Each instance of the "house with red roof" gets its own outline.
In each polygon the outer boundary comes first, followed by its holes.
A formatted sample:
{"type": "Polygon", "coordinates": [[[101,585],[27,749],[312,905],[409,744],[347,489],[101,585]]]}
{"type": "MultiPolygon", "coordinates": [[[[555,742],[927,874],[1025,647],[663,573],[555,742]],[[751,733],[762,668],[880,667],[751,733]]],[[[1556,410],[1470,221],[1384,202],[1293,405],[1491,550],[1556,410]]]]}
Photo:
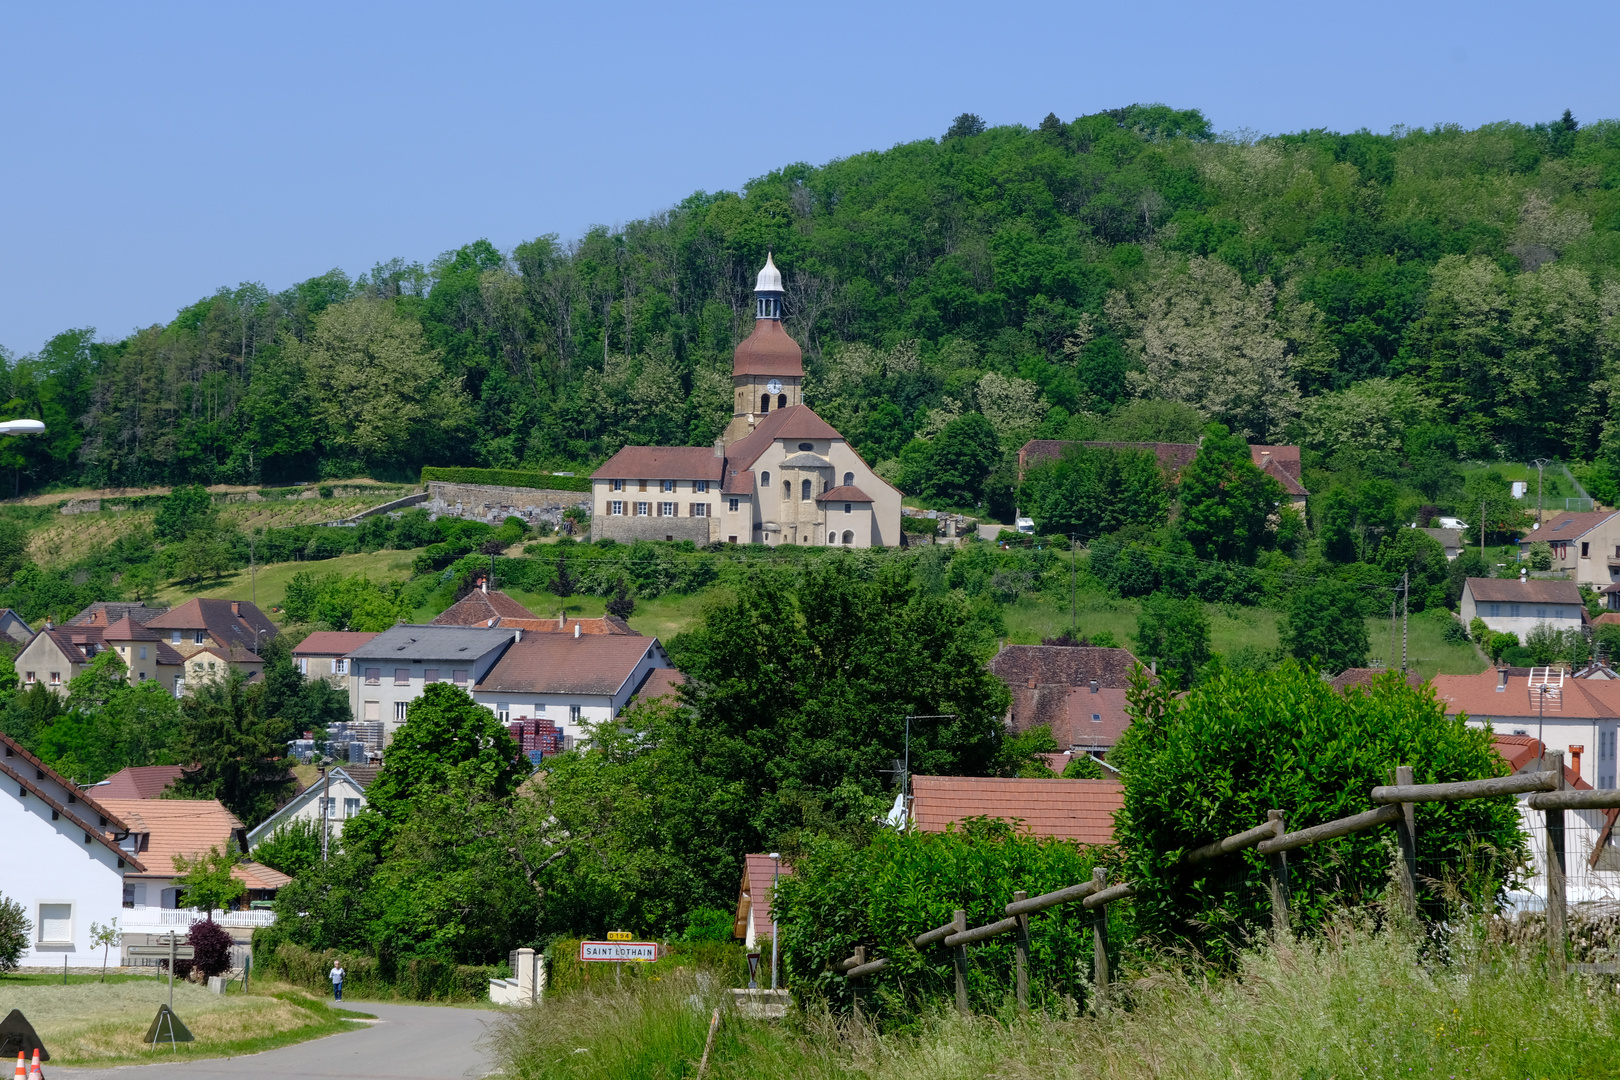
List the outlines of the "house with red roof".
{"type": "Polygon", "coordinates": [[[734,360],[734,417],[712,447],[625,446],[593,474],[593,537],[624,541],[659,540],[849,547],[891,546],[900,544],[901,493],[879,477],[837,430],[802,403],[802,349],[782,328],[782,277],[769,256],[756,281],[756,320],[753,333],[735,348],[734,360]]]}
{"type": "Polygon", "coordinates": [[[779,859],[773,859],[769,853],[753,853],[745,856],[734,923],[733,937],[742,939],[745,949],[755,949],[762,939],[770,939],[773,935],[771,907],[775,887],[782,878],[791,876],[793,872],[791,865],[779,859]]]}
{"type": "Polygon", "coordinates": [[[1117,780],[912,776],[910,817],[915,827],[923,832],[943,832],[969,818],[982,817],[1011,822],[1035,836],[1061,838],[1088,845],[1105,845],[1113,842],[1114,816],[1123,806],[1123,787],[1117,780]]]}
{"type": "Polygon", "coordinates": [[[1551,548],[1553,560],[1552,570],[1564,572],[1574,582],[1600,587],[1620,583],[1620,510],[1589,512],[1568,512],[1560,514],[1525,535],[1520,541],[1521,558],[1527,554],[1530,544],[1544,540],[1551,548]]]}
{"type": "Polygon", "coordinates": [[[294,666],[307,678],[325,678],[339,686],[345,686],[349,673],[348,654],[370,642],[378,635],[374,632],[334,631],[319,631],[310,634],[294,648],[292,655],[294,666]]]}
{"type": "Polygon", "coordinates": [[[586,725],[614,719],[657,671],[673,667],[658,638],[637,635],[533,634],[520,632],[472,687],[472,698],[492,709],[504,724],[530,720],[546,722],[560,734],[561,749],[569,749],[587,736],[586,725]]]}

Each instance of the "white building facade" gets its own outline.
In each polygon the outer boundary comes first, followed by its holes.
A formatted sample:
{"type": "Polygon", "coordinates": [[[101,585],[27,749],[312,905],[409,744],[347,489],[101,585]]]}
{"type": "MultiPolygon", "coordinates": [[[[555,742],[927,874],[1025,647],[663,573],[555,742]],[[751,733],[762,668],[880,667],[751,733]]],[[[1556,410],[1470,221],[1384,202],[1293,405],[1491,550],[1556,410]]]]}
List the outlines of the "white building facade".
{"type": "Polygon", "coordinates": [[[532,633],[513,643],[473,690],[474,699],[492,710],[503,723],[530,719],[548,722],[562,733],[566,747],[573,747],[587,736],[587,726],[616,718],[654,669],[673,667],[657,638],[639,636],[532,633]]]}
{"type": "Polygon", "coordinates": [[[1585,607],[1578,587],[1573,581],[1521,578],[1517,579],[1467,578],[1461,597],[1460,618],[1465,627],[1477,616],[1495,633],[1515,633],[1522,643],[1537,625],[1545,624],[1557,630],[1582,629],[1585,619],[1585,607]]]}
{"type": "Polygon", "coordinates": [[[428,683],[449,682],[470,693],[510,645],[523,636],[523,630],[468,626],[397,624],[346,656],[351,709],[356,719],[363,722],[380,721],[384,726],[384,739],[389,741],[406,719],[409,703],[421,696],[428,683]]]}

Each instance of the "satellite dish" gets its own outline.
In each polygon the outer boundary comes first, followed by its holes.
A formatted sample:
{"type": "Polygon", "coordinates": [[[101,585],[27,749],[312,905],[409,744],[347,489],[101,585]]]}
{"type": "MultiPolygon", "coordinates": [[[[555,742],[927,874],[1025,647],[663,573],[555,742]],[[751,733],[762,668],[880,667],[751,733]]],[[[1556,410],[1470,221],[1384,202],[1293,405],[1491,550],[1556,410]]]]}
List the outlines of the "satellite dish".
{"type": "Polygon", "coordinates": [[[19,419],[0,422],[0,435],[11,435],[40,434],[46,432],[46,426],[42,421],[31,419],[19,419]]]}

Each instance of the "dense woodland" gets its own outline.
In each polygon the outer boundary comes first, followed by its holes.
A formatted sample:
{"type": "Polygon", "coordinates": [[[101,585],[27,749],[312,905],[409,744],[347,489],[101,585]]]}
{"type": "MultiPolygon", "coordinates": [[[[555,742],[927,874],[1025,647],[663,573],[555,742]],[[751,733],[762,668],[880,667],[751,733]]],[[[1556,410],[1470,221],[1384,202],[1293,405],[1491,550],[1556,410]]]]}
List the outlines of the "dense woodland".
{"type": "Polygon", "coordinates": [[[48,436],[0,445],[15,491],[59,483],[273,482],[357,474],[406,477],[423,464],[587,465],[628,442],[708,442],[727,418],[730,350],[751,327],[750,285],[769,248],[785,271],[789,329],[806,347],[810,402],[913,493],[959,502],[983,498],[1009,453],[1030,435],[1178,435],[1142,402],[1179,402],[1255,441],[1300,441],[1326,463],[1392,474],[1427,447],[1465,458],[1547,456],[1605,462],[1620,454],[1610,392],[1620,334],[1620,124],[1575,122],[1341,134],[1318,130],[1260,139],[1216,135],[1198,111],[1139,105],[1075,119],[991,128],[964,114],[947,134],[816,166],[793,164],[732,192],[694,193],[663,213],[567,242],[547,234],[505,253],[480,240],[422,265],[394,259],[353,280],[337,269],[275,293],[256,283],[227,289],[114,343],[71,329],[28,356],[6,356],[7,408],[48,422],[48,436]],[[927,450],[953,419],[983,417],[970,467],[991,466],[952,490],[927,491],[927,450]]]}

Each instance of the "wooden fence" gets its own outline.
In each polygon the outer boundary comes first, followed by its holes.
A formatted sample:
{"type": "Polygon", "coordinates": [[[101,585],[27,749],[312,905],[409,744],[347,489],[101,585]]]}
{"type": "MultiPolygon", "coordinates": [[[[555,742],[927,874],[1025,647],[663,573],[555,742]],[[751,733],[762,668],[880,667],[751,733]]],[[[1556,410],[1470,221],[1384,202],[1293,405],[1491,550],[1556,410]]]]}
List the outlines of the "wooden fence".
{"type": "MultiPolygon", "coordinates": [[[[1386,825],[1394,825],[1400,854],[1395,873],[1399,908],[1409,921],[1417,918],[1415,803],[1450,802],[1529,793],[1529,806],[1545,814],[1548,842],[1547,939],[1553,968],[1561,973],[1565,967],[1566,928],[1564,814],[1566,810],[1620,808],[1620,790],[1566,790],[1561,750],[1546,754],[1541,771],[1492,779],[1418,785],[1411,766],[1397,767],[1394,784],[1373,788],[1369,796],[1378,808],[1292,832],[1286,831],[1283,811],[1270,810],[1266,823],[1187,852],[1181,861],[1191,866],[1253,848],[1267,857],[1274,931],[1289,928],[1287,851],[1386,825]]],[[[963,1015],[969,1011],[967,985],[968,946],[1005,934],[1016,934],[1016,997],[1019,1010],[1028,1011],[1029,916],[1076,901],[1093,914],[1094,956],[1093,980],[1098,993],[1106,997],[1109,982],[1106,905],[1136,896],[1136,885],[1126,882],[1108,885],[1106,869],[1097,868],[1092,880],[1033,897],[1016,890],[1004,909],[1005,919],[969,929],[964,910],[955,910],[953,921],[915,936],[911,944],[917,949],[951,949],[955,973],[956,1007],[963,1015]]],[[[864,945],[832,969],[851,980],[861,980],[890,966],[887,958],[868,958],[864,945]]]]}

